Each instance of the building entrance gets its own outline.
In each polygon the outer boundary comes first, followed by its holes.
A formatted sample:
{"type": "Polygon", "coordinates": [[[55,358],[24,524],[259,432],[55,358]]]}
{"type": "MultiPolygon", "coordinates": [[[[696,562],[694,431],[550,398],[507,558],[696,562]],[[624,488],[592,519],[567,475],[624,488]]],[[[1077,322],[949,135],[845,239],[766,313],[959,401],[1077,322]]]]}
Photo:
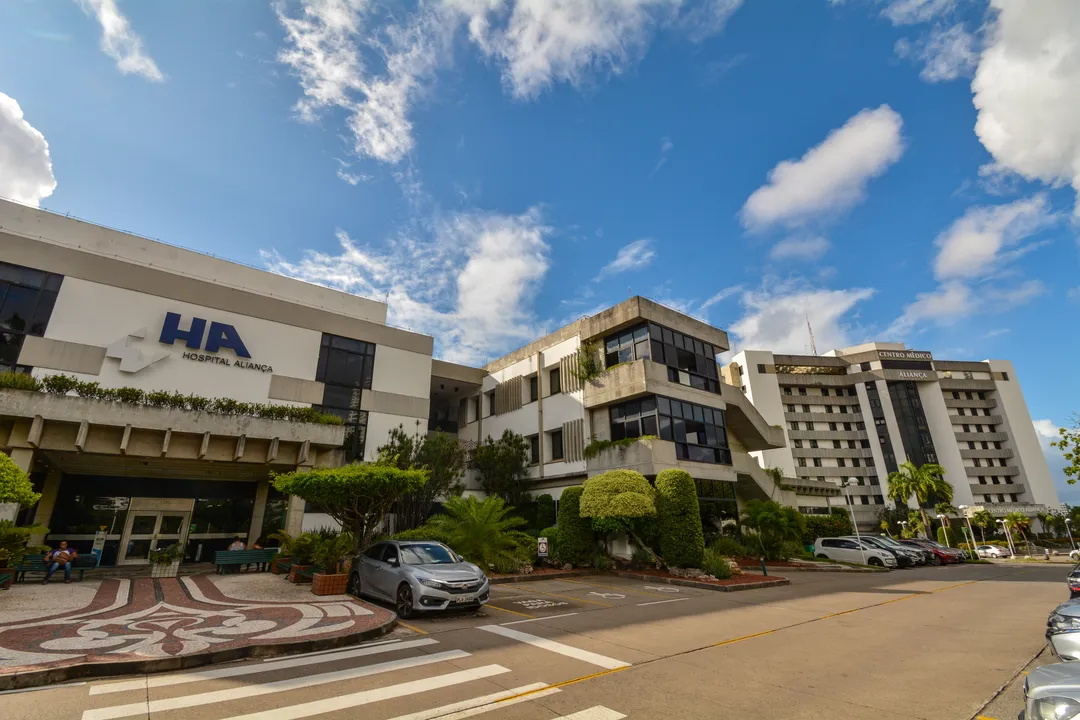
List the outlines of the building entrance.
{"type": "Polygon", "coordinates": [[[151,550],[161,550],[173,544],[185,545],[189,529],[194,499],[139,498],[132,497],[130,503],[117,562],[121,565],[149,564],[151,550]]]}

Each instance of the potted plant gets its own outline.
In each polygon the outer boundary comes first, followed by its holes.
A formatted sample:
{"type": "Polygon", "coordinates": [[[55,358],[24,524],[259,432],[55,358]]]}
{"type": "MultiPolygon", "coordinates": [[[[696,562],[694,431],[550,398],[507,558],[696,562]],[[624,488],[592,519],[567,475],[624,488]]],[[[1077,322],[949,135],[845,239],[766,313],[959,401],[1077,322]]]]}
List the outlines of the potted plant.
{"type": "Polygon", "coordinates": [[[310,581],[310,572],[313,566],[312,564],[318,538],[311,533],[303,533],[292,540],[291,555],[292,561],[288,578],[290,582],[297,583],[310,581]]]}
{"type": "Polygon", "coordinates": [[[317,566],[312,576],[312,593],[316,595],[328,595],[345,594],[347,585],[348,575],[343,569],[343,561],[351,554],[354,545],[352,535],[344,532],[336,536],[319,540],[314,553],[314,560],[317,566]]]}
{"type": "Polygon", "coordinates": [[[163,549],[157,550],[151,550],[149,555],[152,566],[151,578],[173,578],[177,577],[179,565],[183,557],[183,548],[178,544],[175,543],[163,549]]]}
{"type": "Polygon", "coordinates": [[[50,531],[42,525],[24,526],[17,526],[10,520],[0,520],[0,588],[8,586],[14,581],[15,569],[21,565],[27,555],[40,554],[47,552],[49,548],[43,545],[27,546],[27,542],[31,534],[37,533],[45,535],[50,531]]]}
{"type": "Polygon", "coordinates": [[[280,530],[268,536],[270,540],[277,540],[280,545],[278,555],[274,557],[271,562],[270,569],[273,574],[288,574],[292,563],[292,548],[294,540],[293,536],[284,530],[280,530]]]}

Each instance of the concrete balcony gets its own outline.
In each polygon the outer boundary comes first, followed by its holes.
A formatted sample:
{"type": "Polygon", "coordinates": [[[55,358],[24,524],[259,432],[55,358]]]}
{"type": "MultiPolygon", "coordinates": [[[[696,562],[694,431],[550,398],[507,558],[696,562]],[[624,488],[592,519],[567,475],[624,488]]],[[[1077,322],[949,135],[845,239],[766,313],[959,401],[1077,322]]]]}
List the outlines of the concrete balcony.
{"type": "Polygon", "coordinates": [[[868,434],[864,431],[845,431],[841,430],[835,431],[831,431],[827,430],[788,430],[788,435],[790,439],[815,440],[859,440],[868,439],[868,434]]]}
{"type": "Polygon", "coordinates": [[[734,466],[678,460],[676,453],[675,443],[657,439],[639,441],[629,445],[612,447],[603,450],[593,457],[587,460],[587,472],[590,477],[615,469],[625,469],[634,470],[649,478],[666,469],[675,468],[684,470],[696,479],[710,480],[737,481],[734,466]]]}
{"type": "Polygon", "coordinates": [[[947,395],[944,399],[946,407],[953,408],[968,408],[991,409],[996,408],[998,404],[996,400],[991,398],[985,399],[980,399],[976,398],[972,399],[962,398],[957,399],[947,395]]]}
{"type": "Polygon", "coordinates": [[[866,478],[872,475],[879,476],[877,467],[816,467],[809,465],[806,467],[797,467],[796,470],[800,476],[813,477],[839,478],[856,477],[866,478]]]}
{"type": "Polygon", "coordinates": [[[1025,492],[1026,488],[1025,484],[1021,483],[1005,484],[989,484],[971,483],[970,489],[973,496],[1004,494],[1021,494],[1025,492]]]}
{"type": "Polygon", "coordinates": [[[1002,467],[995,466],[991,467],[965,467],[965,472],[968,477],[981,477],[996,476],[1000,477],[1009,476],[1017,476],[1021,474],[1021,469],[1016,466],[1012,466],[1002,467]]]}
{"type": "Polygon", "coordinates": [[[961,457],[967,459],[980,458],[1010,458],[1014,457],[1014,451],[1008,448],[996,449],[993,448],[987,449],[978,448],[974,449],[960,449],[961,457]]]}
{"type": "Polygon", "coordinates": [[[994,380],[973,380],[950,378],[941,378],[939,381],[940,388],[944,391],[992,391],[996,389],[994,380]]]}
{"type": "Polygon", "coordinates": [[[965,442],[972,441],[1003,442],[1008,440],[1008,434],[1004,432],[996,432],[992,433],[986,432],[982,433],[968,432],[955,432],[955,439],[959,442],[965,442]]]}
{"type": "Polygon", "coordinates": [[[962,425],[966,424],[971,425],[977,424],[986,425],[997,425],[1002,423],[1003,419],[1001,415],[978,416],[964,415],[949,415],[952,425],[962,425]]]}
{"type": "Polygon", "coordinates": [[[865,417],[860,413],[837,413],[813,412],[809,413],[803,412],[785,412],[784,417],[786,421],[791,421],[825,423],[834,422],[838,423],[863,421],[865,417]]]}
{"type": "Polygon", "coordinates": [[[584,405],[586,409],[601,407],[648,395],[659,395],[714,408],[724,409],[724,399],[722,395],[668,381],[667,366],[647,360],[637,360],[612,367],[598,378],[584,385],[584,405]]]}
{"type": "Polygon", "coordinates": [[[817,457],[826,458],[824,457],[834,458],[841,457],[848,458],[852,458],[856,457],[861,458],[872,457],[872,448],[849,448],[845,446],[841,448],[826,447],[816,448],[809,448],[805,447],[801,448],[792,447],[790,451],[793,457],[805,457],[810,458],[817,457]]]}
{"type": "Polygon", "coordinates": [[[837,483],[826,481],[822,481],[810,478],[791,478],[785,477],[783,485],[792,490],[798,495],[834,497],[841,495],[841,489],[837,483]]]}

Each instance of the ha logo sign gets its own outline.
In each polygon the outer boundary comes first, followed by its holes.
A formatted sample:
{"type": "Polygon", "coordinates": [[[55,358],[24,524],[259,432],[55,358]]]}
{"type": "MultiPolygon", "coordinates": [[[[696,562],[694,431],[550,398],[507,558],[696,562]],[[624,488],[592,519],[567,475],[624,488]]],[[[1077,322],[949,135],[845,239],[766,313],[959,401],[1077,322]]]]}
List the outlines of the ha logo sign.
{"type": "Polygon", "coordinates": [[[273,368],[268,365],[251,362],[251,355],[234,326],[214,321],[209,323],[209,331],[205,319],[193,317],[187,329],[181,329],[181,314],[168,312],[159,335],[159,342],[166,345],[172,345],[181,340],[189,350],[204,352],[183,352],[182,357],[190,361],[214,364],[239,369],[272,372],[273,368]],[[236,357],[235,360],[216,354],[225,349],[231,350],[236,357]]]}

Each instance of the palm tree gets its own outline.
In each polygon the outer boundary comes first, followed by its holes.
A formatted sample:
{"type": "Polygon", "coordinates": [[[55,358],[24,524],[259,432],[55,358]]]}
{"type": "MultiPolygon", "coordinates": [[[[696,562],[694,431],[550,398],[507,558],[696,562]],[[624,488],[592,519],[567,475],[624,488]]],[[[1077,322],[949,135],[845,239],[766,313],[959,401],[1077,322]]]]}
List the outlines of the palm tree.
{"type": "MultiPolygon", "coordinates": [[[[1049,532],[1053,537],[1054,531],[1054,527],[1056,523],[1056,518],[1054,514],[1050,512],[1038,512],[1036,516],[1040,523],[1044,532],[1049,532]]],[[[1036,537],[1038,537],[1038,533],[1036,532],[1036,537]]]]}
{"type": "Polygon", "coordinates": [[[980,534],[983,544],[985,544],[985,529],[994,525],[995,521],[994,517],[989,511],[982,509],[974,513],[971,517],[971,523],[980,528],[980,534]]]}
{"type": "Polygon", "coordinates": [[[950,516],[959,515],[959,510],[950,502],[944,501],[946,502],[938,502],[935,506],[935,513],[946,516],[942,523],[946,526],[950,526],[950,516]]]}
{"type": "Polygon", "coordinates": [[[746,501],[742,518],[743,527],[754,531],[763,554],[769,560],[785,559],[776,555],[782,554],[784,541],[800,541],[806,528],[802,515],[793,508],[771,501],[754,500],[746,501]]]}
{"type": "Polygon", "coordinates": [[[1014,511],[1007,514],[1004,519],[1006,524],[1012,529],[1018,531],[1023,539],[1026,547],[1029,543],[1024,530],[1026,528],[1031,526],[1031,518],[1019,511],[1014,511]]]}
{"type": "Polygon", "coordinates": [[[506,506],[503,500],[496,496],[489,496],[481,501],[471,496],[450,498],[443,505],[443,513],[432,517],[424,527],[433,531],[435,535],[461,555],[484,568],[498,561],[511,559],[520,554],[529,536],[515,529],[527,524],[525,520],[512,514],[513,508],[506,506]]]}
{"type": "Polygon", "coordinates": [[[925,511],[925,507],[932,496],[938,497],[939,501],[952,503],[953,495],[953,488],[944,478],[945,470],[942,466],[932,463],[927,463],[917,467],[909,461],[901,465],[897,471],[889,474],[887,481],[889,498],[905,504],[914,495],[917,500],[924,530],[930,527],[925,511]]]}

